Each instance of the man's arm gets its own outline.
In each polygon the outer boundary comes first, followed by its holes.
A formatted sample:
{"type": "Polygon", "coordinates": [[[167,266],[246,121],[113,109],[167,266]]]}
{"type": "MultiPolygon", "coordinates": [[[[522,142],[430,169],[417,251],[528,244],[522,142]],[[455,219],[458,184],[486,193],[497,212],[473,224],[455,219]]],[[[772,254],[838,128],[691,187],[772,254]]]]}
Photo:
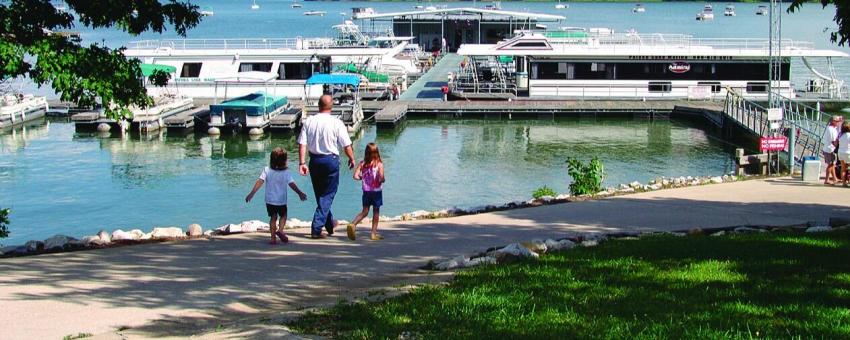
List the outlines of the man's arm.
{"type": "Polygon", "coordinates": [[[349,146],[345,146],[344,151],[346,155],[348,158],[348,165],[349,169],[353,169],[355,165],[355,163],[352,146],[348,145],[349,146]]]}
{"type": "Polygon", "coordinates": [[[309,173],[309,169],[306,164],[306,149],[307,149],[305,144],[299,144],[299,173],[303,176],[305,176],[309,173]]]}

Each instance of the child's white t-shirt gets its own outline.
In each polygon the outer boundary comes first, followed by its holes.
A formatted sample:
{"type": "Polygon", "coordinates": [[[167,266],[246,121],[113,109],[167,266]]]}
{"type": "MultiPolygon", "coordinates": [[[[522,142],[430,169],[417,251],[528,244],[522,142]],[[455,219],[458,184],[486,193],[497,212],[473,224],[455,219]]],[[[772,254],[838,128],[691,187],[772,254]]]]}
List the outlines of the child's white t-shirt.
{"type": "Polygon", "coordinates": [[[259,177],[259,178],[265,182],[265,202],[268,204],[281,206],[287,204],[287,185],[295,182],[288,170],[275,170],[265,167],[259,177]]]}
{"type": "Polygon", "coordinates": [[[839,138],[839,147],[837,152],[840,154],[850,154],[850,133],[843,133],[839,138]]]}

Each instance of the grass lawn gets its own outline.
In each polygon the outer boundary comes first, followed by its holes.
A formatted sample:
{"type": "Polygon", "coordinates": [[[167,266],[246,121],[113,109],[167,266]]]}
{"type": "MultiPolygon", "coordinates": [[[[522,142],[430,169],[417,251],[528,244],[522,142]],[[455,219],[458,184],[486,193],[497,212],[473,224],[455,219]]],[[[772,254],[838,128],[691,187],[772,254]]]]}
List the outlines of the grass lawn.
{"type": "Polygon", "coordinates": [[[328,310],[310,314],[289,325],[299,332],[332,336],[336,338],[397,338],[404,333],[427,339],[502,339],[628,338],[850,338],[850,231],[813,234],[782,232],[715,237],[703,236],[655,236],[632,240],[612,240],[592,248],[580,248],[542,256],[540,260],[462,270],[448,286],[429,286],[418,288],[408,294],[378,302],[341,304],[328,310]]]}

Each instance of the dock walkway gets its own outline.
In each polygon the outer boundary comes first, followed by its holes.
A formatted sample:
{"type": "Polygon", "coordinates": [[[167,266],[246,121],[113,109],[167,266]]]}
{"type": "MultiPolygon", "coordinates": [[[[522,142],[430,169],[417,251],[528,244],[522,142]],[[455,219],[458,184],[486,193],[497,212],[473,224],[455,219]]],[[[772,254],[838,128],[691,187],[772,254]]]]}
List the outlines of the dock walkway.
{"type": "MultiPolygon", "coordinates": [[[[577,232],[617,232],[725,227],[745,225],[790,225],[810,222],[825,223],[828,217],[850,216],[850,203],[843,188],[804,183],[790,178],[757,180],[656,191],[604,199],[441,219],[382,223],[381,230],[386,239],[380,242],[348,241],[343,235],[321,240],[306,239],[307,229],[291,230],[289,245],[268,246],[266,233],[257,233],[196,240],[14,258],[0,259],[0,297],[5,313],[0,314],[4,338],[57,339],[69,334],[115,332],[116,328],[127,326],[136,337],[187,337],[204,332],[239,333],[235,338],[277,338],[287,333],[281,322],[269,322],[262,317],[284,316],[293,309],[325,302],[332,303],[351,294],[365,294],[370,287],[391,287],[407,277],[418,275],[436,280],[439,274],[416,272],[418,268],[433,259],[450,258],[513,242],[542,238],[561,238],[577,232]]],[[[365,227],[361,227],[359,236],[368,235],[365,227]]]]}
{"type": "Polygon", "coordinates": [[[441,87],[447,85],[448,77],[448,73],[456,70],[463,57],[454,53],[450,53],[443,56],[428,72],[423,75],[415,82],[403,93],[399,97],[400,100],[424,100],[433,101],[442,100],[442,95],[441,87]]]}

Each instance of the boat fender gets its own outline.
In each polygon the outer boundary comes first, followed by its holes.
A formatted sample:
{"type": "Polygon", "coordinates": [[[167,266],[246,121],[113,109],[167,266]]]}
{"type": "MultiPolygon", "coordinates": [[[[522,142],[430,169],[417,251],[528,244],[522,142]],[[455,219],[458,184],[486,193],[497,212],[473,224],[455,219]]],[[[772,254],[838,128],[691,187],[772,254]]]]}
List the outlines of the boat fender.
{"type": "Polygon", "coordinates": [[[207,132],[208,132],[209,135],[216,135],[214,136],[220,135],[220,129],[216,127],[210,127],[207,132]]]}
{"type": "Polygon", "coordinates": [[[111,128],[109,124],[105,123],[101,123],[97,125],[97,131],[100,132],[109,132],[111,128]]]}
{"type": "Polygon", "coordinates": [[[252,136],[258,136],[263,134],[264,132],[262,129],[258,128],[253,128],[249,130],[248,134],[252,136]]]}

